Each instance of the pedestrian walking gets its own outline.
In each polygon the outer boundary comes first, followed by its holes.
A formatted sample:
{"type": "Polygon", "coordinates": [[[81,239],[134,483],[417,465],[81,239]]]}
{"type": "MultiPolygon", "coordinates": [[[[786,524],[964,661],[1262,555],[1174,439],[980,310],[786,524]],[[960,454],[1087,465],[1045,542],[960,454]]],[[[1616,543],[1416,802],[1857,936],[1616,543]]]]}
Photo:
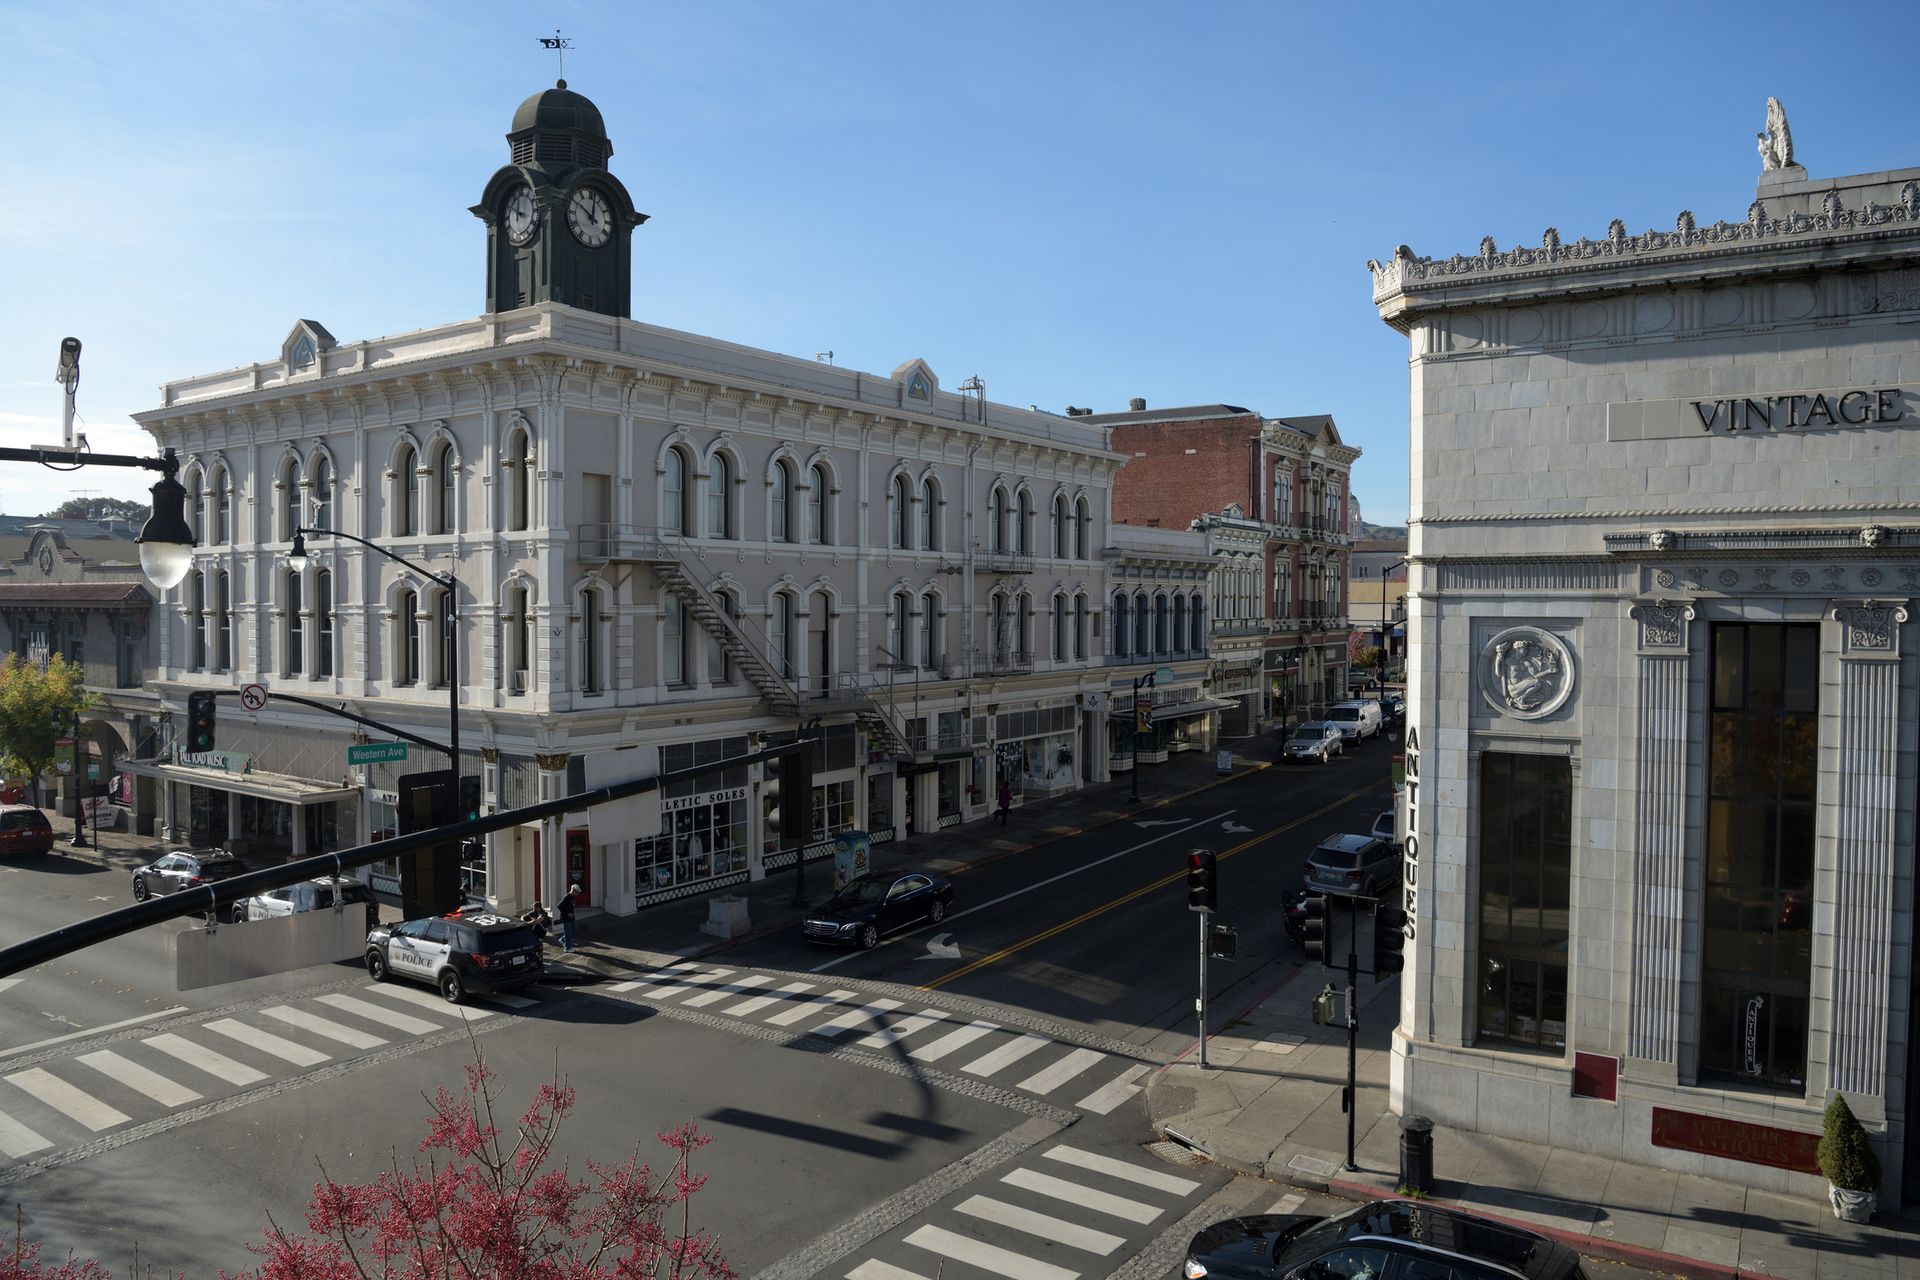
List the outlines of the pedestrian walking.
{"type": "Polygon", "coordinates": [[[997,811],[996,816],[999,824],[1003,826],[1007,825],[1012,801],[1012,794],[1009,780],[1002,778],[999,784],[997,795],[997,811]]]}
{"type": "Polygon", "coordinates": [[[575,898],[581,891],[580,885],[576,883],[570,886],[569,892],[562,896],[558,904],[558,919],[563,951],[570,954],[573,950],[576,907],[575,898]]]}

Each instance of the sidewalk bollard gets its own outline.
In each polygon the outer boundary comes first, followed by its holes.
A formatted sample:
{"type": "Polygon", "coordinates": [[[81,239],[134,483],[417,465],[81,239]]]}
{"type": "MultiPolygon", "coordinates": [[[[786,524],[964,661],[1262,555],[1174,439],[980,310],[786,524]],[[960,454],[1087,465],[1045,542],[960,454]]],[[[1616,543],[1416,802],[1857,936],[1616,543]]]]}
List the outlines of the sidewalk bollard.
{"type": "Polygon", "coordinates": [[[1433,1122],[1427,1116],[1404,1116],[1401,1122],[1399,1190],[1402,1194],[1415,1193],[1429,1196],[1433,1190],[1433,1158],[1432,1135],[1433,1122]]]}

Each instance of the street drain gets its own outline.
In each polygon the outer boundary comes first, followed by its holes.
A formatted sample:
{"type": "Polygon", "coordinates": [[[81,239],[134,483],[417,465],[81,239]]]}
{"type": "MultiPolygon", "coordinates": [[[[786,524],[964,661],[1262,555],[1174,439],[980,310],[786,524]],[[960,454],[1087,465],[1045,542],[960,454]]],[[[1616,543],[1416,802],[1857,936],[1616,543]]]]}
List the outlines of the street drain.
{"type": "Polygon", "coordinates": [[[1200,1152],[1179,1142],[1167,1140],[1146,1144],[1145,1150],[1167,1163],[1182,1167],[1193,1167],[1205,1163],[1206,1157],[1200,1152]]]}

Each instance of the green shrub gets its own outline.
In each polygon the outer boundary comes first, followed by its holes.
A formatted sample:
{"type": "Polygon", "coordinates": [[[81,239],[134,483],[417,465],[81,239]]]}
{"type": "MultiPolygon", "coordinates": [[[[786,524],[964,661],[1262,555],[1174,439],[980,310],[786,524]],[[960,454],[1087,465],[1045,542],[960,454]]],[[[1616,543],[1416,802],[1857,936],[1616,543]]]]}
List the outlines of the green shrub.
{"type": "Polygon", "coordinates": [[[1820,1169],[1834,1186],[1847,1191],[1868,1192],[1877,1190],[1881,1179],[1881,1169],[1866,1132],[1841,1095],[1836,1092],[1824,1112],[1823,1135],[1817,1150],[1817,1159],[1820,1169]]]}

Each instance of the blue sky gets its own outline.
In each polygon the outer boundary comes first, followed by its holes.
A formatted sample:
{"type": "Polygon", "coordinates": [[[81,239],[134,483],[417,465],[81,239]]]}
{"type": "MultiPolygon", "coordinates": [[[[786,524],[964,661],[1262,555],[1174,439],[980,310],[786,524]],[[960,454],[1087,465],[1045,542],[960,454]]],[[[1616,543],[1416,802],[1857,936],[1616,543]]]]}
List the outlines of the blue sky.
{"type": "MultiPolygon", "coordinates": [[[[13,445],[56,440],[60,393],[51,376],[61,335],[86,342],[79,410],[95,450],[148,451],[126,415],[155,405],[160,382],[271,358],[296,317],[314,317],[345,342],[447,323],[482,310],[484,229],[467,211],[498,164],[514,107],[557,75],[537,37],[565,29],[567,80],[601,107],[616,149],[612,165],[652,221],[635,233],[636,319],[872,371],[924,356],[949,386],[977,373],[993,400],[1054,410],[1228,401],[1273,416],[1331,412],[1346,440],[1365,450],[1353,480],[1369,520],[1400,523],[1408,500],[1406,342],[1376,319],[1364,263],[1405,243],[1424,256],[1537,243],[1545,227],[1598,238],[1616,215],[1632,230],[1743,217],[1760,167],[1754,144],[1769,93],[1787,106],[1798,157],[1814,178],[1920,165],[1898,57],[1920,32],[1920,5],[1418,6],[968,0],[964,3],[444,3],[53,4],[0,2],[0,113],[14,138],[8,216],[0,220],[0,438],[13,445]]],[[[144,499],[146,476],[109,468],[58,474],[0,467],[0,511],[34,515],[83,490],[144,499]]]]}

